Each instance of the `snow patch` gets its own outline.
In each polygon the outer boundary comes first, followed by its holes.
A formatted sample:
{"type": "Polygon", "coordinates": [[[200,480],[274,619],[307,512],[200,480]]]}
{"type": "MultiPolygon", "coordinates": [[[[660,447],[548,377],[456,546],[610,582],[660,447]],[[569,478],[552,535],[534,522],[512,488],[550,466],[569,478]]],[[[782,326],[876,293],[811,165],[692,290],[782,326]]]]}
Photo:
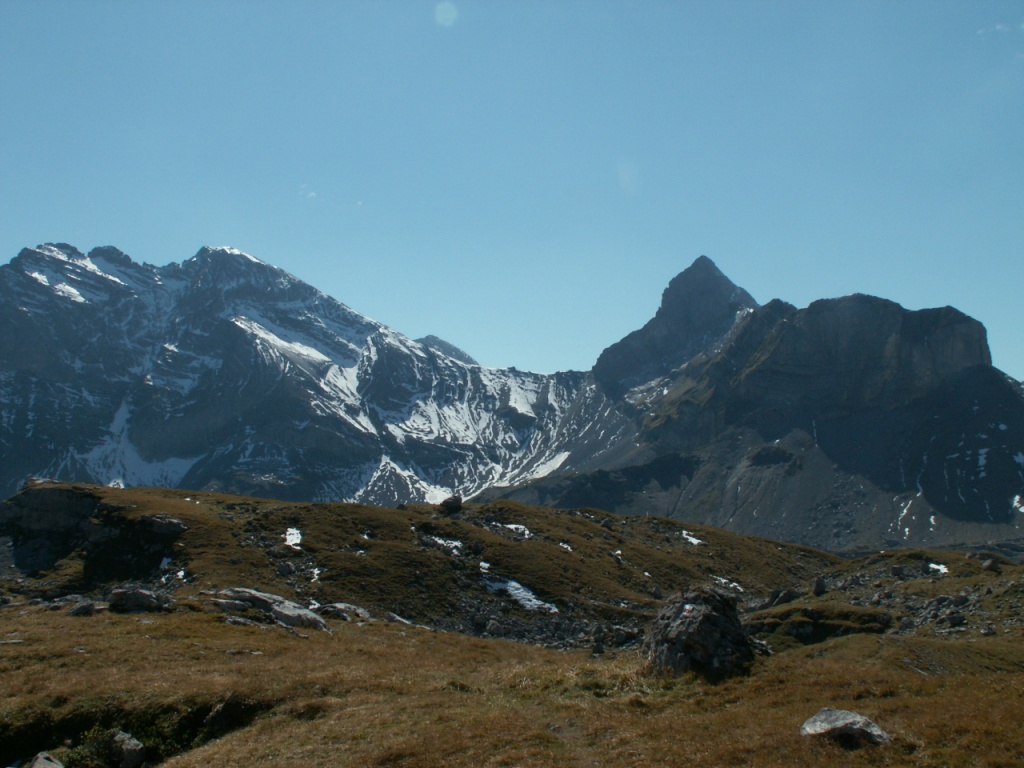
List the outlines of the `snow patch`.
{"type": "Polygon", "coordinates": [[[173,487],[179,485],[181,480],[202,456],[191,458],[171,457],[163,460],[151,461],[142,458],[128,436],[128,424],[131,410],[126,402],[122,402],[108,430],[108,436],[85,454],[72,449],[70,458],[81,462],[93,477],[108,478],[107,482],[119,483],[120,487],[137,486],[154,486],[173,487]]]}
{"type": "Polygon", "coordinates": [[[558,608],[554,605],[541,600],[530,590],[514,580],[493,576],[483,580],[484,587],[493,592],[505,591],[514,600],[527,610],[536,611],[545,611],[549,613],[558,613],[558,608]]]}
{"type": "Polygon", "coordinates": [[[74,288],[66,283],[60,283],[53,287],[56,294],[67,298],[76,303],[88,303],[86,299],[74,288]]]}
{"type": "Polygon", "coordinates": [[[728,589],[740,592],[744,592],[744,589],[736,582],[726,578],[712,575],[711,578],[714,582],[728,589]]]}
{"type": "Polygon", "coordinates": [[[931,570],[939,574],[948,574],[949,571],[948,566],[944,565],[944,564],[930,563],[928,567],[931,570]]]}
{"type": "Polygon", "coordinates": [[[523,480],[530,480],[542,478],[551,474],[559,468],[570,455],[569,451],[564,451],[558,453],[546,461],[534,467],[528,474],[524,476],[523,480]]]}
{"type": "MultiPolygon", "coordinates": [[[[904,519],[908,513],[915,499],[913,497],[904,505],[898,518],[894,525],[897,530],[902,526],[904,519]]],[[[909,538],[909,526],[904,529],[904,539],[909,538]]]]}
{"type": "Polygon", "coordinates": [[[692,545],[696,546],[705,544],[706,542],[695,537],[689,532],[685,530],[681,530],[680,534],[682,538],[692,545]]]}
{"type": "Polygon", "coordinates": [[[434,536],[428,536],[427,538],[451,554],[457,556],[461,555],[463,544],[461,541],[452,539],[446,539],[434,536]]]}
{"type": "Polygon", "coordinates": [[[559,547],[560,547],[569,552],[573,551],[572,547],[567,543],[565,542],[559,542],[559,547]]]}
{"type": "Polygon", "coordinates": [[[300,545],[302,538],[302,534],[300,530],[296,528],[288,528],[286,532],[283,536],[285,540],[285,545],[295,549],[300,549],[300,545]]]}
{"type": "Polygon", "coordinates": [[[246,317],[240,316],[231,317],[232,322],[240,328],[261,341],[271,349],[286,358],[292,359],[296,358],[316,363],[329,363],[331,359],[315,348],[296,341],[288,341],[278,336],[258,323],[246,317]]]}
{"type": "Polygon", "coordinates": [[[502,527],[506,528],[526,539],[532,538],[532,534],[526,526],[519,524],[502,524],[502,527]]]}

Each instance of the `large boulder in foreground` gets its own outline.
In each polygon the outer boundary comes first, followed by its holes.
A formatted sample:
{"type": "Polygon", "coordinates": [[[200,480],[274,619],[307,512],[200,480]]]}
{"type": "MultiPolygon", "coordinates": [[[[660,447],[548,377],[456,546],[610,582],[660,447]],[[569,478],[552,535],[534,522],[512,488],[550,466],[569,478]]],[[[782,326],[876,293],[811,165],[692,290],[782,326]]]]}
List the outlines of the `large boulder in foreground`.
{"type": "Polygon", "coordinates": [[[741,625],[734,596],[712,587],[700,587],[683,593],[678,593],[667,601],[649,627],[642,648],[654,672],[679,674],[689,669],[711,679],[718,679],[746,673],[755,659],[755,646],[741,625]]]}

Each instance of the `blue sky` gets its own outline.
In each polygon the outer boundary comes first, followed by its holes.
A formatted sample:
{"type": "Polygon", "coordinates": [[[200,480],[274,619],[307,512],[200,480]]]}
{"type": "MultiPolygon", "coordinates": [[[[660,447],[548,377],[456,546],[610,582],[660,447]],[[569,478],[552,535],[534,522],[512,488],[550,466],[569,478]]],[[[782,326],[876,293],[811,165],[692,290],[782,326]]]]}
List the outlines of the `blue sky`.
{"type": "Polygon", "coordinates": [[[651,318],[669,280],[703,253],[762,303],[777,297],[798,304],[858,292],[880,295],[912,308],[953,305],[986,323],[996,366],[1024,379],[1024,3],[979,0],[740,2],[470,0],[345,2],[0,0],[0,262],[37,243],[64,240],[84,250],[108,243],[154,265],[187,259],[203,245],[232,245],[287,270],[354,308],[412,337],[436,333],[489,365],[538,370],[589,369],[602,349],[651,318]]]}

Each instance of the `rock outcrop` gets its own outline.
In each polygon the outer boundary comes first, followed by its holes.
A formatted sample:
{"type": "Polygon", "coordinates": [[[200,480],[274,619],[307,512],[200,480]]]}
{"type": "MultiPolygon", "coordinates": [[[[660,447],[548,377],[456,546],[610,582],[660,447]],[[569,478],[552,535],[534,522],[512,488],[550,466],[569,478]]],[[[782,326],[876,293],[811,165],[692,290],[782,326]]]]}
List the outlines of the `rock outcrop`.
{"type": "Polygon", "coordinates": [[[108,598],[109,610],[118,613],[153,612],[173,610],[173,602],[168,596],[159,594],[144,588],[131,586],[113,589],[108,598]]]}
{"type": "Polygon", "coordinates": [[[642,648],[652,669],[658,673],[679,673],[692,670],[710,679],[720,679],[747,672],[755,658],[755,646],[748,637],[740,621],[734,596],[721,590],[709,587],[702,587],[675,595],[667,601],[649,627],[642,648]]]}
{"type": "Polygon", "coordinates": [[[129,581],[148,578],[158,571],[161,563],[171,552],[171,546],[188,530],[185,524],[171,516],[162,514],[134,516],[128,510],[102,504],[96,495],[81,487],[48,488],[42,481],[29,481],[17,494],[0,505],[0,563],[10,573],[33,574],[52,569],[58,561],[77,551],[83,553],[84,567],[78,589],[87,589],[100,583],[118,580],[129,581]]]}
{"type": "Polygon", "coordinates": [[[229,588],[219,591],[213,603],[227,612],[238,610],[254,609],[263,613],[278,623],[291,628],[300,627],[330,632],[325,620],[312,611],[280,596],[246,588],[229,588]]]}
{"type": "Polygon", "coordinates": [[[891,741],[891,736],[866,717],[853,711],[824,708],[802,724],[800,731],[803,737],[826,737],[834,740],[847,747],[853,747],[864,743],[883,744],[891,741]]]}

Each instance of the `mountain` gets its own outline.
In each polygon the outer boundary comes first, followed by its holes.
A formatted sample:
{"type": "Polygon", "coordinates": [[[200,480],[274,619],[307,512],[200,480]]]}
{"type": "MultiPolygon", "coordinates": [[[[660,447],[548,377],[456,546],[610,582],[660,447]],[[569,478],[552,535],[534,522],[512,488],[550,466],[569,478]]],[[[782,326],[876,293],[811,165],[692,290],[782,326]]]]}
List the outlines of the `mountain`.
{"type": "Polygon", "coordinates": [[[111,246],[84,253],[67,244],[25,249],[0,271],[0,490],[12,494],[30,475],[104,484],[170,486],[311,501],[348,500],[387,505],[413,501],[437,502],[452,494],[489,500],[500,496],[565,508],[594,507],[629,514],[657,514],[830,549],[993,543],[1013,547],[1024,505],[1024,395],[1020,384],[992,367],[984,327],[951,307],[911,312],[888,300],[860,295],[819,301],[801,310],[777,299],[761,306],[703,256],[669,283],[654,319],[602,352],[592,371],[545,374],[481,367],[457,347],[433,336],[415,342],[276,268],[232,248],[203,248],[190,260],[161,267],[138,263],[111,246]]]}
{"type": "Polygon", "coordinates": [[[3,403],[0,457],[3,490],[12,493],[28,474],[113,484],[178,486],[314,500],[348,499],[389,504],[415,499],[438,501],[456,491],[466,496],[489,486],[519,482],[550,472],[572,454],[581,466],[598,460],[607,447],[596,436],[631,434],[636,429],[582,373],[539,374],[482,368],[438,339],[418,343],[356,312],[278,269],[231,248],[204,248],[186,262],[160,267],[136,263],[115,248],[96,248],[87,255],[64,243],[26,249],[0,270],[0,318],[6,331],[0,343],[0,391],[3,403]]]}
{"type": "Polygon", "coordinates": [[[515,499],[558,506],[598,505],[621,512],[682,517],[736,530],[835,550],[916,545],[941,546],[1019,541],[1024,507],[1024,403],[1020,384],[992,367],[984,327],[951,307],[909,312],[891,301],[857,295],[815,302],[801,310],[778,300],[743,313],[724,339],[670,373],[626,394],[642,415],[633,461],[625,466],[547,478],[509,493],[515,499]]]}

